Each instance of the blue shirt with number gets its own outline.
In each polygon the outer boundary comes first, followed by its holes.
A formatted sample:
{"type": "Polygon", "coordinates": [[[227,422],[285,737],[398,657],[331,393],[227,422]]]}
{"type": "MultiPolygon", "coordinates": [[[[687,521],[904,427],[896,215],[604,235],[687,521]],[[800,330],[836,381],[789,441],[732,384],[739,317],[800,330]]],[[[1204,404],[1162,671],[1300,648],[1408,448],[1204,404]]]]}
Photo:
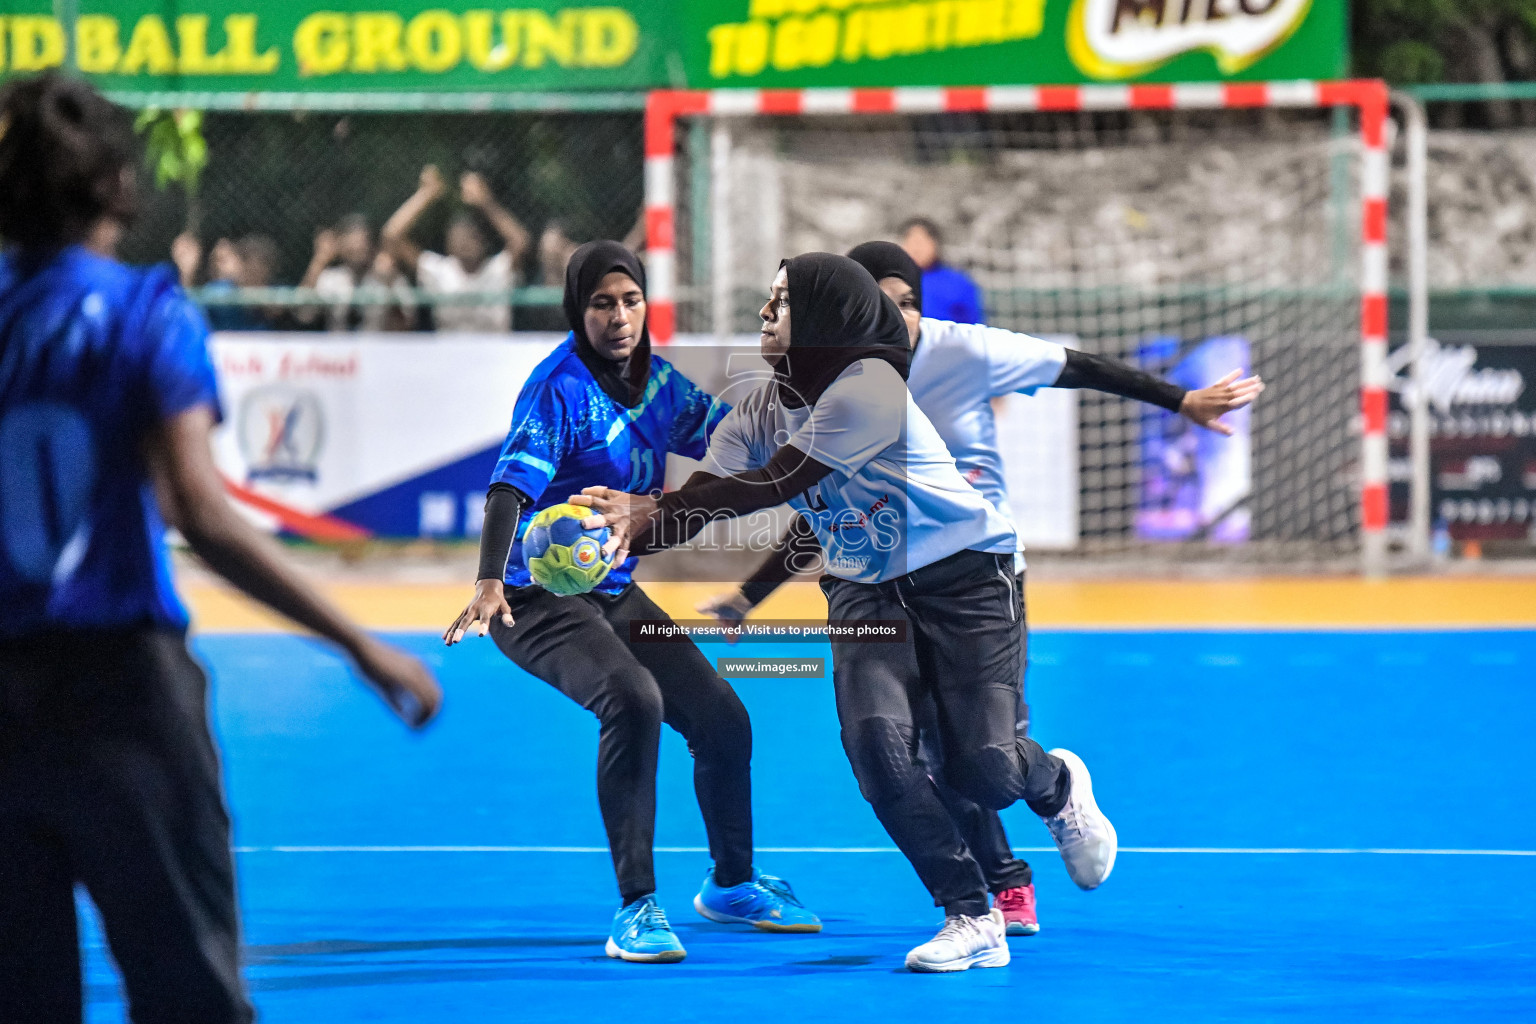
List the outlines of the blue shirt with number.
{"type": "MultiPolygon", "coordinates": [[[[533,500],[521,517],[503,581],[510,587],[534,585],[523,561],[522,536],[537,511],[562,503],[588,486],[604,486],[632,493],[659,492],[663,485],[668,452],[699,460],[707,449],[709,436],[730,408],[699,389],[668,362],[654,354],[645,393],[635,409],[627,408],[608,396],[578,356],[573,334],[539,364],[522,388],[514,408],[511,428],[491,480],[515,486],[533,500]]],[[[612,568],[596,590],[615,594],[631,583],[635,556],[612,568]]]]}
{"type": "Polygon", "coordinates": [[[42,261],[13,250],[0,255],[0,636],[18,636],[56,628],[187,627],[187,615],[172,587],[163,539],[164,527],[149,478],[142,446],[151,428],[197,405],[219,410],[213,369],[206,349],[207,323],[181,290],[172,267],[133,268],[71,246],[42,261]]]}

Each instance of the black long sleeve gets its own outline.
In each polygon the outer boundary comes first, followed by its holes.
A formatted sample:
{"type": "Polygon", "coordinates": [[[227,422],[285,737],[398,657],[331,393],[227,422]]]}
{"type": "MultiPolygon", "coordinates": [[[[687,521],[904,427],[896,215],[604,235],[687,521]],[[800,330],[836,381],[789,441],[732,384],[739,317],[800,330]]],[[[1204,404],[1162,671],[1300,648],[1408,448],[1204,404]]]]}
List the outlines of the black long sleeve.
{"type": "Polygon", "coordinates": [[[1119,361],[1073,349],[1066,349],[1066,364],[1052,387],[1076,389],[1092,389],[1156,405],[1173,412],[1179,412],[1187,390],[1119,361]]]}
{"type": "Polygon", "coordinates": [[[780,585],[806,569],[821,550],[820,544],[809,522],[801,515],[795,514],[789,528],[761,564],[740,587],[741,593],[753,607],[760,604],[780,585]]]}
{"type": "Polygon", "coordinates": [[[503,580],[522,510],[532,503],[522,491],[508,484],[499,482],[491,485],[488,491],[480,542],[479,565],[477,571],[477,581],[485,579],[503,580]]]}
{"type": "Polygon", "coordinates": [[[784,446],[762,468],[726,477],[697,472],[678,490],[665,494],[660,500],[659,513],[649,532],[634,539],[630,550],[636,554],[653,552],[687,542],[712,520],[736,517],[784,503],[830,474],[832,470],[791,446],[784,446]]]}

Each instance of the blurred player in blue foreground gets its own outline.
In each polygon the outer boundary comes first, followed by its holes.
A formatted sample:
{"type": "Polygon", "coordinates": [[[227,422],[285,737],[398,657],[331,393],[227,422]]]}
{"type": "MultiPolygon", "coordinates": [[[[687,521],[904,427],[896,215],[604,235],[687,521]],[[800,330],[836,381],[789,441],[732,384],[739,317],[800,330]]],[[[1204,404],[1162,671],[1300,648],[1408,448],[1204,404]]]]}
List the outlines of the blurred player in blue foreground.
{"type": "Polygon", "coordinates": [[[435,715],[441,692],[422,663],[369,637],[286,568],[274,547],[229,507],[209,447],[219,410],[203,318],[182,292],[170,266],[136,270],[110,256],[135,205],[134,146],[125,115],[84,84],[49,75],[11,83],[0,100],[0,418],[0,1021],[12,1024],[69,1024],[82,1018],[82,997],[74,887],[81,885],[98,907],[135,1024],[247,1022],[253,1018],[240,976],[239,934],[229,824],[208,718],[206,678],[186,649],[187,616],[173,589],[162,535],[168,520],[211,567],[243,591],[337,644],[403,719],[419,727],[435,715]]]}
{"type": "MultiPolygon", "coordinates": [[[[901,245],[874,240],[855,247],[848,256],[867,270],[904,316],[913,352],[907,385],[917,406],[928,416],[967,482],[980,491],[1005,519],[1012,520],[991,399],[1016,392],[1030,395],[1042,387],[1093,389],[1139,400],[1181,413],[1195,423],[1221,433],[1231,433],[1218,417],[1250,403],[1264,387],[1257,377],[1235,380],[1236,374],[1203,389],[1191,392],[1125,364],[1069,349],[1057,343],[978,324],[959,323],[922,316],[926,274],[901,245]]],[[[945,781],[939,735],[930,700],[922,709],[920,741],[923,756],[941,797],[977,861],[1010,934],[1029,935],[1039,932],[1031,866],[1014,856],[999,814],[965,797],[945,781]]],[[[699,608],[727,625],[737,624],[782,582],[818,563],[821,549],[806,519],[796,516],[789,533],[759,571],[737,591],[714,598],[699,608]]],[[[1022,541],[1016,555],[1018,618],[1027,648],[1022,541]]],[[[1017,731],[1027,732],[1030,714],[1021,687],[1017,731]]]]}
{"type": "Polygon", "coordinates": [[[592,593],[561,597],[535,585],[524,564],[521,538],[534,514],[589,484],[660,494],[668,452],[696,459],[704,455],[710,434],[728,410],[651,352],[647,326],[644,270],[636,256],[617,242],[597,241],[579,247],[567,265],[564,304],[572,334],[533,371],[515,403],[510,431],[488,493],[475,597],[443,635],[451,646],[477,624],[515,664],[563,692],[600,719],[598,797],[622,897],[606,947],[609,956],[635,962],[677,962],[686,954],[656,898],[653,856],[657,761],[663,721],[683,735],[695,760],[694,782],[714,864],[694,902],[699,913],[713,921],[750,924],[768,931],[820,931],[820,923],[781,879],[759,873],[753,865],[750,720],[738,696],[691,641],[631,642],[631,621],[671,622],[631,578],[634,558],[617,563],[592,593]]]}

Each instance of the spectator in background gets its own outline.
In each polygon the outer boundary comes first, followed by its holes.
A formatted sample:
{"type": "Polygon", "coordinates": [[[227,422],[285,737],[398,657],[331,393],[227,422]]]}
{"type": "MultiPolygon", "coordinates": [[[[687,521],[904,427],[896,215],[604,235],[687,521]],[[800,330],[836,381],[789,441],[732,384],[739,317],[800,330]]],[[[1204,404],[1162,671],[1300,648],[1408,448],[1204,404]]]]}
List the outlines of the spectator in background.
{"type": "Polygon", "coordinates": [[[171,254],[185,288],[194,288],[201,272],[206,271],[206,281],[200,294],[211,326],[215,331],[252,331],[276,329],[285,318],[282,307],[258,307],[219,301],[242,288],[268,287],[272,285],[277,261],[277,246],[269,236],[248,234],[235,243],[226,238],[218,238],[209,252],[206,268],[203,263],[201,242],[192,233],[184,232],[172,241],[171,254]]]}
{"type": "Polygon", "coordinates": [[[928,218],[914,217],[904,222],[899,229],[900,244],[922,270],[922,315],[930,318],[965,324],[984,324],[984,311],[978,287],[963,271],[943,263],[941,253],[942,235],[936,224],[928,218]]]}
{"type": "MultiPolygon", "coordinates": [[[[382,232],[384,246],[400,267],[413,274],[424,292],[445,296],[508,291],[515,285],[515,268],[529,248],[530,234],[516,218],[497,203],[482,175],[468,171],[460,178],[460,197],[465,206],[482,213],[500,235],[505,247],[493,255],[479,222],[466,210],[453,218],[448,228],[444,254],[423,250],[409,239],[409,232],[423,212],[446,193],[446,185],[436,166],[428,165],[422,170],[417,191],[390,217],[382,232]]],[[[436,303],[433,316],[439,331],[498,333],[511,329],[511,310],[508,301],[482,304],[436,303]]]]}
{"type": "Polygon", "coordinates": [[[170,250],[171,258],[178,271],[181,285],[189,294],[196,288],[201,267],[202,253],[201,243],[193,233],[185,231],[173,239],[170,250]]]}
{"type": "Polygon", "coordinates": [[[315,289],[327,302],[327,308],[306,307],[299,312],[300,323],[312,327],[324,317],[325,329],[332,331],[372,331],[408,329],[414,318],[414,303],[408,283],[387,254],[375,252],[372,234],[362,214],[349,214],[334,227],[323,229],[316,234],[312,259],[300,287],[315,289]]]}
{"type": "Polygon", "coordinates": [[[546,225],[540,237],[538,252],[540,282],[543,286],[564,288],[566,265],[580,244],[571,239],[563,222],[552,218],[546,225]]]}
{"type": "Polygon", "coordinates": [[[420,329],[422,310],[417,306],[411,283],[389,252],[380,249],[375,255],[366,286],[381,288],[393,299],[385,304],[376,302],[365,309],[365,329],[387,332],[414,331],[420,329]]]}
{"type": "MultiPolygon", "coordinates": [[[[279,259],[278,245],[269,235],[249,234],[240,238],[234,246],[239,258],[238,284],[241,289],[269,288],[275,286],[279,259]]],[[[241,329],[250,330],[273,330],[284,329],[292,326],[289,310],[281,305],[242,307],[251,325],[241,329]]]]}
{"type": "Polygon", "coordinates": [[[565,312],[559,298],[563,292],[565,281],[565,267],[580,244],[571,238],[564,221],[553,217],[546,224],[539,236],[536,254],[535,282],[547,289],[561,289],[550,293],[555,301],[549,304],[534,304],[525,306],[518,311],[517,326],[519,331],[546,332],[564,334],[569,330],[565,312]]]}

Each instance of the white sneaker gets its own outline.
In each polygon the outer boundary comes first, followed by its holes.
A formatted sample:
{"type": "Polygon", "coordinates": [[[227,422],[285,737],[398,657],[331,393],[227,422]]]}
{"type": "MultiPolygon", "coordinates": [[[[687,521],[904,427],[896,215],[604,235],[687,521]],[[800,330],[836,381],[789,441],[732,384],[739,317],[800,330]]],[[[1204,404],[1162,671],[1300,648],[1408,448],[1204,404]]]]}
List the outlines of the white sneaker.
{"type": "Polygon", "coordinates": [[[1116,858],[1118,842],[1115,828],[1099,809],[1093,796],[1090,775],[1082,760],[1070,751],[1058,748],[1048,752],[1067,764],[1071,780],[1071,789],[1068,800],[1056,816],[1043,819],[1059,849],[1070,877],[1081,889],[1090,890],[1102,884],[1110,875],[1116,858]]]}
{"type": "Polygon", "coordinates": [[[913,949],[906,957],[905,966],[912,971],[929,973],[962,971],[972,967],[1004,967],[1010,962],[1010,954],[1006,939],[1006,924],[1000,911],[993,909],[988,915],[975,917],[960,915],[948,915],[943,927],[932,940],[913,949]]]}

